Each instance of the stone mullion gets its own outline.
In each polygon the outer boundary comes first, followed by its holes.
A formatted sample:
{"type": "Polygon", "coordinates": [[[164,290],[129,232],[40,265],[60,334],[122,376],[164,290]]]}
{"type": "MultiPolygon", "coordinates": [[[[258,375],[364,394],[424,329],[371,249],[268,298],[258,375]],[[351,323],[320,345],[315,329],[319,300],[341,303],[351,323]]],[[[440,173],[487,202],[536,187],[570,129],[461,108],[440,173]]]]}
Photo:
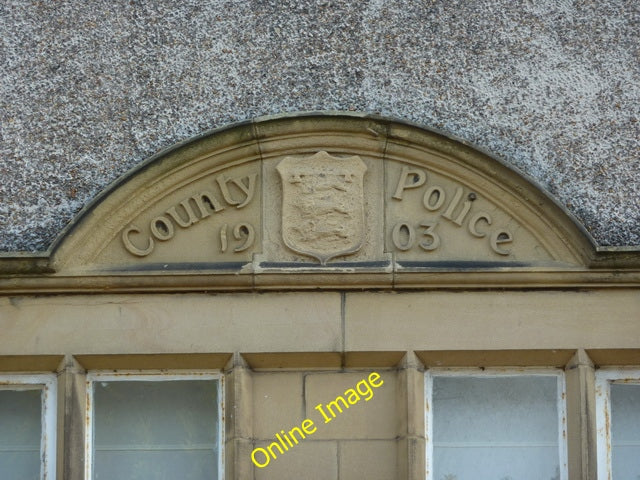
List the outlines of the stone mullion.
{"type": "Polygon", "coordinates": [[[254,476],[254,470],[251,460],[251,452],[253,448],[253,442],[252,383],[251,372],[239,353],[235,353],[230,361],[224,374],[225,386],[224,418],[225,426],[225,476],[226,480],[243,479],[252,480],[254,476]]]}
{"type": "Polygon", "coordinates": [[[67,356],[58,371],[57,456],[57,469],[56,477],[61,480],[83,480],[85,475],[86,413],[86,372],[72,356],[67,356]]]}
{"type": "Polygon", "coordinates": [[[566,367],[567,445],[569,480],[597,480],[597,461],[596,443],[597,439],[595,401],[595,368],[586,351],[579,349],[566,367]]]}
{"type": "Polygon", "coordinates": [[[423,366],[413,352],[408,352],[404,358],[398,377],[398,426],[397,473],[397,479],[418,480],[423,480],[425,476],[425,389],[423,366]]]}

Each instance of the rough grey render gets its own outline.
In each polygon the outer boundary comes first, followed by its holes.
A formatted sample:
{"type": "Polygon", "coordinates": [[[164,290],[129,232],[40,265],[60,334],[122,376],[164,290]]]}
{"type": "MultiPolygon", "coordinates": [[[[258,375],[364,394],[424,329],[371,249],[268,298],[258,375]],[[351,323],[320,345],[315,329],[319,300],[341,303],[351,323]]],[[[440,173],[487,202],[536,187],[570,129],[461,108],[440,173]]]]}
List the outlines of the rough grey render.
{"type": "Polygon", "coordinates": [[[397,117],[440,129],[490,151],[535,179],[580,219],[601,245],[640,245],[640,2],[616,0],[375,0],[361,1],[281,0],[264,1],[144,0],[3,0],[0,4],[0,250],[44,250],[68,221],[106,185],[156,151],[214,127],[258,116],[300,110],[355,110],[397,117]]]}

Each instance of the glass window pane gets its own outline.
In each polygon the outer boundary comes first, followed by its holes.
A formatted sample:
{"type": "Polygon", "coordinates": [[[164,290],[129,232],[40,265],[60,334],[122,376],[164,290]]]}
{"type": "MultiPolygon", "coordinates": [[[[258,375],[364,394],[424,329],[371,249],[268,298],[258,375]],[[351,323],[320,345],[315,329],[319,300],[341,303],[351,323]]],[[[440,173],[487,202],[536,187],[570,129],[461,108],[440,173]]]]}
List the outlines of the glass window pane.
{"type": "Polygon", "coordinates": [[[640,385],[634,384],[620,384],[612,383],[611,388],[611,422],[612,460],[612,473],[613,479],[630,479],[635,480],[640,478],[640,385]]]}
{"type": "Polygon", "coordinates": [[[0,390],[0,477],[9,479],[40,480],[40,466],[42,418],[41,412],[42,404],[42,391],[38,389],[26,389],[22,390],[0,390]]]}
{"type": "Polygon", "coordinates": [[[484,377],[435,376],[433,380],[433,394],[434,480],[475,480],[481,479],[510,480],[554,480],[560,478],[557,377],[550,376],[484,377]]]}
{"type": "Polygon", "coordinates": [[[150,480],[206,480],[217,479],[218,465],[218,414],[217,381],[181,380],[177,381],[95,381],[94,386],[94,442],[93,475],[95,479],[150,480]]]}

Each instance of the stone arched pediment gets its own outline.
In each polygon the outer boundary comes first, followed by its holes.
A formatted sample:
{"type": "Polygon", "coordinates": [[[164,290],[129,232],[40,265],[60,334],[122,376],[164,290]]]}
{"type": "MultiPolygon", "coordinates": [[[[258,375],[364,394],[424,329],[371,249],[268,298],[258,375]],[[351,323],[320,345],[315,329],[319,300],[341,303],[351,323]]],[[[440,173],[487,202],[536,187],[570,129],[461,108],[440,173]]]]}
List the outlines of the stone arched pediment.
{"type": "Polygon", "coordinates": [[[88,206],[59,238],[46,261],[48,276],[80,288],[151,289],[185,289],[357,287],[524,285],[537,282],[542,274],[588,271],[596,256],[595,243],[567,212],[528,179],[487,154],[441,134],[400,121],[365,115],[338,113],[311,113],[260,119],[216,130],[163,151],[117,181],[88,206]]]}

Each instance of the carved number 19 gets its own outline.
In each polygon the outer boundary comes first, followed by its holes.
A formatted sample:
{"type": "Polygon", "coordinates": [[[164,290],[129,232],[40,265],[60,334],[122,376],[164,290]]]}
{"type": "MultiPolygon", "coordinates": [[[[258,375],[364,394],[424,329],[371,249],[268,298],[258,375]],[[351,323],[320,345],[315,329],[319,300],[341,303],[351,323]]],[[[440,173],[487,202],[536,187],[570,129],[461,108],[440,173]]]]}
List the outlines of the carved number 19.
{"type": "MultiPolygon", "coordinates": [[[[252,225],[248,223],[239,223],[234,226],[232,230],[233,238],[237,241],[245,240],[242,244],[232,250],[237,253],[244,251],[251,247],[253,245],[255,238],[255,231],[252,225]]],[[[229,247],[228,234],[229,228],[227,224],[224,224],[220,229],[220,244],[221,252],[225,253],[229,247]]]]}

